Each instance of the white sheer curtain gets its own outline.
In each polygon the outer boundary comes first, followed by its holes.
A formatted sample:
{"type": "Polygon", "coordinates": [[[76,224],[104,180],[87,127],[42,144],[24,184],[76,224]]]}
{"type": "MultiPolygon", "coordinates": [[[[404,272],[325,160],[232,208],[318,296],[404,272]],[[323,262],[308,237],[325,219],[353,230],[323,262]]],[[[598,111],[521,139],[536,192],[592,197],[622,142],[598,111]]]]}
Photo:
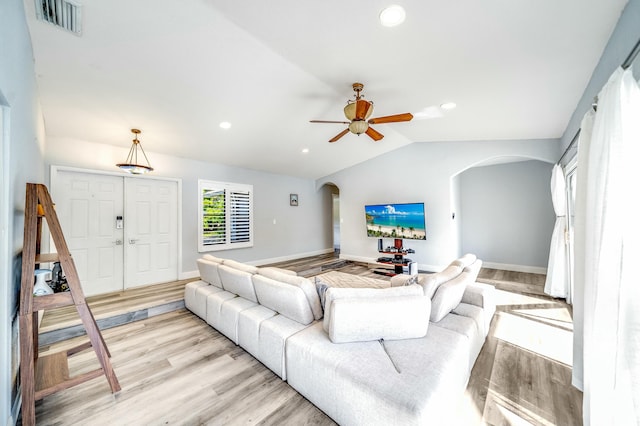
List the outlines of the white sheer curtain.
{"type": "Polygon", "coordinates": [[[587,115],[583,121],[578,158],[576,207],[575,246],[574,351],[573,384],[584,389],[583,412],[584,425],[640,425],[640,277],[636,265],[640,260],[640,211],[636,197],[640,187],[639,163],[640,159],[640,89],[630,70],[617,69],[599,94],[598,110],[593,119],[593,129],[589,131],[591,116],[587,115]]]}
{"type": "Polygon", "coordinates": [[[556,214],[556,219],[551,240],[549,258],[544,292],[554,297],[563,298],[567,298],[567,303],[571,303],[571,297],[569,289],[569,282],[567,272],[567,255],[565,243],[566,219],[566,189],[564,173],[562,168],[557,164],[553,167],[551,179],[551,191],[553,207],[556,214]]]}

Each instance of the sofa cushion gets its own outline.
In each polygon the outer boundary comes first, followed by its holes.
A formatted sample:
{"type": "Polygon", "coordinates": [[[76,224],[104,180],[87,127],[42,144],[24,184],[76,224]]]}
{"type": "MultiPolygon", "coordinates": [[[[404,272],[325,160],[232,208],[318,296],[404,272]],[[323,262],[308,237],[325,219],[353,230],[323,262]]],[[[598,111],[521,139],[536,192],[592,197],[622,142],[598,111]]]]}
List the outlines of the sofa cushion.
{"type": "Polygon", "coordinates": [[[485,331],[485,320],[484,313],[483,309],[477,306],[468,304],[462,302],[450,312],[459,316],[463,316],[469,318],[473,320],[478,333],[482,338],[486,337],[487,333],[485,331]]]}
{"type": "Polygon", "coordinates": [[[457,265],[450,265],[442,271],[434,274],[420,274],[418,282],[423,287],[424,295],[432,299],[440,285],[457,277],[462,272],[463,268],[457,265]]]}
{"type": "Polygon", "coordinates": [[[458,315],[452,312],[450,315],[446,315],[441,321],[433,324],[433,327],[441,327],[458,333],[465,336],[469,340],[468,364],[468,373],[470,373],[484,342],[484,337],[479,331],[475,320],[466,316],[458,315]]]}
{"type": "Polygon", "coordinates": [[[329,333],[329,318],[331,314],[332,304],[335,300],[346,298],[377,298],[388,299],[389,297],[404,296],[419,296],[423,295],[422,287],[416,285],[411,286],[391,287],[382,289],[370,288],[338,288],[332,287],[328,289],[325,294],[325,300],[323,326],[325,332],[329,333]]]}
{"type": "Polygon", "coordinates": [[[452,261],[450,265],[458,266],[464,269],[466,267],[470,265],[476,261],[477,257],[473,254],[467,253],[461,257],[453,261],[452,261]]]}
{"type": "Polygon", "coordinates": [[[219,328],[222,322],[221,315],[221,311],[222,305],[226,302],[231,299],[237,298],[238,297],[234,294],[224,290],[222,291],[208,294],[206,297],[206,322],[210,325],[217,329],[219,328]]]}
{"type": "Polygon", "coordinates": [[[197,264],[200,275],[201,280],[206,282],[219,288],[223,288],[218,272],[218,267],[220,264],[203,258],[197,260],[197,264]]]}
{"type": "Polygon", "coordinates": [[[257,357],[263,364],[284,380],[287,380],[287,361],[285,355],[286,346],[290,337],[308,327],[283,315],[276,315],[261,321],[260,326],[258,349],[259,353],[257,357]]]}
{"type": "Polygon", "coordinates": [[[220,307],[220,320],[216,329],[226,336],[236,344],[239,344],[238,335],[238,325],[240,312],[258,306],[256,303],[240,297],[237,297],[224,301],[220,307]]]}
{"type": "Polygon", "coordinates": [[[361,342],[384,339],[389,340],[419,338],[424,337],[427,333],[429,322],[431,300],[427,296],[419,295],[417,296],[393,296],[382,298],[341,298],[333,301],[329,321],[329,337],[333,343],[361,342]]]}
{"type": "Polygon", "coordinates": [[[224,291],[220,288],[209,284],[203,281],[196,281],[187,284],[185,287],[185,294],[184,298],[185,302],[185,307],[202,319],[206,321],[206,303],[208,295],[211,294],[224,291]]]}
{"type": "Polygon", "coordinates": [[[284,273],[280,270],[273,268],[260,268],[258,273],[268,278],[298,287],[303,291],[306,298],[313,313],[315,319],[321,319],[323,316],[323,311],[318,293],[314,284],[309,279],[295,275],[292,275],[284,273]]]}
{"type": "Polygon", "coordinates": [[[276,312],[261,305],[257,305],[255,306],[240,312],[238,318],[238,344],[255,357],[259,359],[259,348],[260,326],[263,321],[277,315],[276,312]]]}
{"type": "Polygon", "coordinates": [[[310,324],[314,320],[314,316],[304,291],[299,287],[271,279],[262,275],[257,274],[252,276],[253,282],[258,300],[260,304],[285,316],[304,325],[310,324]]]}
{"type": "Polygon", "coordinates": [[[468,272],[463,272],[455,278],[439,286],[432,300],[432,306],[430,318],[432,322],[438,322],[456,307],[461,301],[467,285],[471,280],[472,274],[468,272]]]}
{"type": "Polygon", "coordinates": [[[210,254],[206,254],[202,256],[203,259],[217,263],[221,264],[224,263],[225,259],[214,256],[210,254]]]}
{"type": "Polygon", "coordinates": [[[235,294],[253,302],[257,302],[257,298],[255,292],[252,280],[252,274],[227,266],[225,261],[225,264],[218,267],[218,271],[223,286],[225,290],[235,294]]]}
{"type": "Polygon", "coordinates": [[[254,274],[258,272],[258,267],[235,261],[236,260],[225,260],[223,264],[228,267],[232,268],[252,274],[254,274]]]}
{"type": "Polygon", "coordinates": [[[465,267],[463,271],[465,272],[469,272],[471,275],[471,282],[475,282],[482,266],[482,260],[478,259],[476,259],[473,263],[465,267]]]}
{"type": "Polygon", "coordinates": [[[290,337],[286,342],[287,382],[340,425],[436,425],[452,418],[453,411],[457,410],[468,379],[468,369],[469,339],[458,333],[437,326],[429,326],[427,334],[424,338],[385,341],[383,346],[378,342],[366,342],[334,344],[324,332],[319,324],[314,324],[290,337]]]}

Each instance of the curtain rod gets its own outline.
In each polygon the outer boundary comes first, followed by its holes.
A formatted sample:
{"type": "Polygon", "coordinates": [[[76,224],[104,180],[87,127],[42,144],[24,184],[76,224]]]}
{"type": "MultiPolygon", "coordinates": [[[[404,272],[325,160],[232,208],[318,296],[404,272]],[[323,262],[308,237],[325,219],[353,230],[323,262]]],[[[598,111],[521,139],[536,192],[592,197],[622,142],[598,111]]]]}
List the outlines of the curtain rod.
{"type": "MultiPolygon", "coordinates": [[[[637,57],[640,52],[640,39],[639,39],[627,57],[620,66],[626,70],[631,66],[637,57]]],[[[578,129],[575,134],[570,143],[567,147],[562,155],[556,164],[560,165],[564,158],[576,143],[578,139],[580,133],[580,129],[578,129]]],[[[597,107],[597,95],[594,99],[593,107],[597,107]]]]}
{"type": "Polygon", "coordinates": [[[577,143],[580,133],[581,129],[579,128],[576,133],[572,139],[572,140],[556,164],[560,165],[565,156],[569,153],[573,146],[577,143]]]}
{"type": "Polygon", "coordinates": [[[624,69],[628,69],[633,63],[636,58],[640,52],[640,38],[628,56],[622,64],[621,67],[624,69]]]}

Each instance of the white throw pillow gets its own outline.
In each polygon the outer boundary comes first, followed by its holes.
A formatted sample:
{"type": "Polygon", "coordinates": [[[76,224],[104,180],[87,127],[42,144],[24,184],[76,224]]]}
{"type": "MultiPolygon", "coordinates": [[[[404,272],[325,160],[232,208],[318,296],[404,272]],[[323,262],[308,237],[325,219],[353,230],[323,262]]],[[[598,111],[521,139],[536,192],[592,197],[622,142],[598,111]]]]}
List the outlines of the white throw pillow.
{"type": "Polygon", "coordinates": [[[441,320],[461,302],[464,292],[468,283],[472,282],[472,274],[468,272],[463,272],[457,277],[439,286],[432,300],[432,306],[430,318],[431,322],[437,322],[441,320]]]}
{"type": "Polygon", "coordinates": [[[328,318],[330,315],[333,301],[345,298],[379,298],[384,299],[396,296],[423,296],[423,289],[418,285],[410,285],[412,286],[393,287],[380,289],[372,288],[338,288],[332,287],[328,289],[325,294],[324,316],[323,325],[325,332],[329,333],[329,322],[328,318]]]}
{"type": "Polygon", "coordinates": [[[421,295],[415,296],[394,296],[382,298],[346,298],[334,300],[329,319],[329,338],[334,343],[341,343],[371,341],[383,339],[390,340],[421,338],[425,336],[428,330],[431,300],[427,297],[421,295]]]}

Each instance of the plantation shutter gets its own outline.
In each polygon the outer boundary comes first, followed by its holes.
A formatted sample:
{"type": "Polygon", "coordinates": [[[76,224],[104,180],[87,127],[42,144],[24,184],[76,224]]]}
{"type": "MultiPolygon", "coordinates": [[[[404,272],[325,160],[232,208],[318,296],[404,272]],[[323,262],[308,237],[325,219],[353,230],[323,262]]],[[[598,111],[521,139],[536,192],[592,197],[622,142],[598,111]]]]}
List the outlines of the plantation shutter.
{"type": "Polygon", "coordinates": [[[253,187],[249,185],[199,180],[199,210],[200,214],[198,250],[201,252],[253,246],[252,217],[252,203],[253,187]]]}
{"type": "Polygon", "coordinates": [[[250,193],[247,191],[230,191],[229,194],[231,214],[230,215],[230,227],[231,231],[230,240],[231,244],[250,241],[251,234],[250,224],[251,226],[250,209],[250,193]]]}

